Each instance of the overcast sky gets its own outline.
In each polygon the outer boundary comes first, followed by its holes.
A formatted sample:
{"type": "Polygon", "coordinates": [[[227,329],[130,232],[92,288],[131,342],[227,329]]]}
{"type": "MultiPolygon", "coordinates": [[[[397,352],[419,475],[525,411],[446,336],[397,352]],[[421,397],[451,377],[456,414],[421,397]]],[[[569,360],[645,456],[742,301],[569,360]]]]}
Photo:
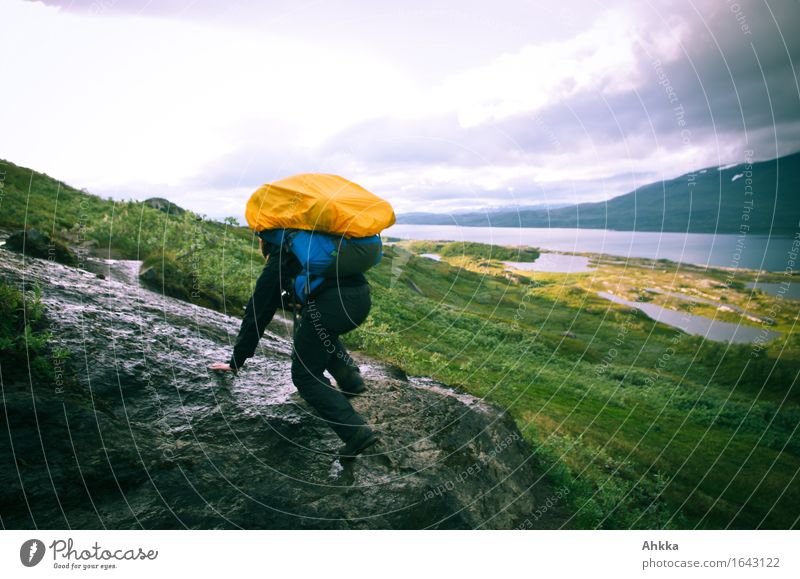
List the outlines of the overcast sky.
{"type": "Polygon", "coordinates": [[[606,199],[647,183],[708,166],[743,162],[746,148],[760,161],[800,150],[800,91],[798,83],[800,5],[797,1],[657,0],[615,1],[576,0],[540,1],[380,1],[48,0],[44,2],[0,0],[0,63],[3,105],[0,109],[0,157],[39,170],[97,194],[119,198],[162,196],[210,217],[242,216],[246,199],[260,184],[300,172],[331,172],[352,179],[391,201],[397,212],[459,210],[606,199]]]}

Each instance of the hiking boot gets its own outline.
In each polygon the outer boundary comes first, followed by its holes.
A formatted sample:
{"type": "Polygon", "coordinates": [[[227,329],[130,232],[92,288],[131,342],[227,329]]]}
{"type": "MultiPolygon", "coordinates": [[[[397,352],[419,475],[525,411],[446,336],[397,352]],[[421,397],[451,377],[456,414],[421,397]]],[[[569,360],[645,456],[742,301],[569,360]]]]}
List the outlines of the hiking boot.
{"type": "Polygon", "coordinates": [[[353,458],[379,441],[378,437],[372,429],[365,425],[358,426],[352,437],[348,440],[346,444],[339,449],[338,453],[341,458],[353,458]]]}

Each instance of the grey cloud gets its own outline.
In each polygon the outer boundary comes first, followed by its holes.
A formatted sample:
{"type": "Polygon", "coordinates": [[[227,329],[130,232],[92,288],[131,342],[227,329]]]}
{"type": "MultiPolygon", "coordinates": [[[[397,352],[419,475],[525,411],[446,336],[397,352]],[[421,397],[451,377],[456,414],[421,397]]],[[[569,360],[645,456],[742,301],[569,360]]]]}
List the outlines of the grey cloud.
{"type": "Polygon", "coordinates": [[[232,151],[222,152],[217,160],[205,166],[202,172],[190,180],[191,186],[212,187],[223,189],[244,187],[254,189],[264,183],[298,173],[309,172],[326,172],[325,159],[321,158],[315,150],[292,144],[291,137],[298,129],[291,122],[274,119],[253,119],[227,128],[220,140],[224,143],[235,143],[232,151]]]}
{"type": "Polygon", "coordinates": [[[467,166],[484,163],[488,160],[497,162],[508,149],[513,147],[506,137],[493,126],[482,126],[471,128],[460,128],[455,114],[442,115],[408,120],[388,118],[373,119],[353,126],[328,139],[321,147],[320,154],[346,153],[357,157],[365,162],[380,164],[384,166],[403,164],[409,165],[448,164],[467,166]]]}
{"type": "MultiPolygon", "coordinates": [[[[781,135],[788,130],[800,114],[800,103],[794,78],[794,65],[800,57],[800,46],[792,33],[800,22],[800,11],[796,3],[760,3],[743,1],[737,4],[746,18],[750,34],[744,34],[729,3],[719,3],[712,16],[692,21],[691,35],[685,46],[686,54],[675,63],[667,63],[664,67],[687,114],[687,124],[693,128],[693,134],[711,140],[719,135],[724,141],[736,136],[743,141],[745,129],[755,132],[771,126],[781,135]],[[767,6],[775,12],[777,23],[772,18],[767,6]],[[781,32],[788,45],[784,47],[781,32]]],[[[793,151],[775,151],[774,142],[770,152],[767,143],[756,143],[766,157],[789,153],[793,151]]],[[[650,87],[647,96],[651,102],[656,103],[660,87],[650,87]]],[[[669,117],[667,113],[665,120],[668,128],[669,117]]]]}
{"type": "Polygon", "coordinates": [[[573,179],[560,183],[531,183],[529,178],[510,179],[501,189],[471,191],[457,185],[412,185],[419,171],[434,165],[467,168],[510,166],[548,167],[549,163],[574,166],[577,170],[592,164],[614,166],[619,160],[644,161],[658,148],[676,151],[684,145],[674,106],[682,104],[692,144],[701,148],[696,167],[742,161],[744,147],[756,150],[756,160],[792,153],[800,148],[800,102],[795,77],[800,50],[800,41],[793,32],[800,23],[800,9],[796,3],[780,2],[765,4],[740,0],[739,4],[750,31],[744,34],[728,2],[697,3],[699,15],[687,3],[659,2],[649,4],[660,12],[642,8],[643,30],[655,30],[676,13],[688,26],[679,58],[670,62],[666,55],[637,53],[637,68],[645,83],[635,91],[607,94],[596,92],[579,94],[545,109],[470,128],[460,127],[454,114],[407,120],[384,118],[362,122],[335,135],[316,150],[299,149],[280,142],[280,133],[291,129],[262,125],[242,140],[238,151],[207,170],[209,181],[218,186],[251,186],[295,172],[321,170],[348,175],[351,170],[378,176],[396,172],[398,181],[389,183],[384,194],[406,210],[502,204],[521,205],[566,198],[594,200],[627,191],[650,180],[674,177],[686,169],[679,167],[649,167],[636,172],[620,169],[603,181],[573,179]],[[669,103],[664,87],[659,84],[652,58],[659,58],[679,102],[669,103]]]}
{"type": "MultiPolygon", "coordinates": [[[[554,150],[554,140],[560,149],[574,151],[590,142],[600,148],[625,140],[635,141],[637,147],[631,149],[631,155],[640,156],[655,147],[673,148],[682,146],[682,130],[688,128],[690,143],[707,148],[708,156],[697,163],[741,161],[741,148],[755,148],[758,160],[795,152],[800,140],[797,120],[800,116],[794,64],[800,56],[800,43],[794,42],[784,47],[777,28],[766,10],[750,3],[742,3],[750,15],[750,35],[743,35],[731,11],[717,10],[712,17],[692,21],[683,56],[672,62],[661,62],[664,72],[678,100],[669,103],[665,88],[659,84],[652,58],[645,54],[639,54],[639,71],[650,80],[636,91],[617,94],[584,93],[540,111],[534,116],[522,115],[503,121],[499,126],[527,151],[545,153],[554,150]],[[684,127],[679,125],[675,106],[683,106],[684,127]],[[749,143],[745,146],[745,127],[749,143]]],[[[784,2],[779,20],[785,38],[800,14],[799,10],[790,11],[784,2]]]]}

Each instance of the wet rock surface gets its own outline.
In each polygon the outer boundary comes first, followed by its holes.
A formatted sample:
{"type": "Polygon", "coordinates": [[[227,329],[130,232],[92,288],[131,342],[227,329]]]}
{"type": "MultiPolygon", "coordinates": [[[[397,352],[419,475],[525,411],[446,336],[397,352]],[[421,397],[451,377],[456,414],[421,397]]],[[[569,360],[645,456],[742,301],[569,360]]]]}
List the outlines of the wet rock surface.
{"type": "Polygon", "coordinates": [[[28,256],[33,256],[59,262],[68,265],[75,265],[76,261],[75,255],[64,243],[59,240],[53,239],[46,233],[34,228],[24,230],[13,231],[5,240],[5,248],[21,253],[28,256]]]}
{"type": "MultiPolygon", "coordinates": [[[[206,367],[209,362],[227,360],[240,320],[155,293],[137,285],[136,262],[104,262],[102,275],[0,250],[0,275],[9,283],[28,289],[39,284],[55,343],[71,353],[51,383],[3,382],[4,411],[0,420],[0,522],[4,528],[511,528],[530,518],[555,492],[528,444],[522,438],[510,416],[480,400],[424,377],[415,377],[355,352],[369,390],[352,402],[381,435],[381,442],[353,461],[340,461],[333,454],[341,443],[300,397],[291,383],[289,327],[277,319],[269,326],[256,356],[238,376],[209,374],[206,367]]],[[[565,516],[550,507],[544,516],[537,516],[536,528],[559,527],[565,516]]]]}

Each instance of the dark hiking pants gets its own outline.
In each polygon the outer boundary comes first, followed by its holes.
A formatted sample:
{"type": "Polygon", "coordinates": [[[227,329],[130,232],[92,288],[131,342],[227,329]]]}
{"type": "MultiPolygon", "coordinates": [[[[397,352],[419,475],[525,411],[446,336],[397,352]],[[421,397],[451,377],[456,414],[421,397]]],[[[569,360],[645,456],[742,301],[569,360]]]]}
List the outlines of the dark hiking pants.
{"type": "Polygon", "coordinates": [[[365,420],[353,409],[349,401],[340,390],[333,386],[324,373],[327,368],[334,376],[344,368],[358,368],[339,339],[340,335],[355,329],[366,319],[371,307],[370,285],[364,284],[359,286],[327,288],[317,296],[310,298],[302,310],[295,332],[291,368],[292,380],[302,398],[308,402],[343,441],[347,442],[358,426],[365,424],[365,420]]]}

